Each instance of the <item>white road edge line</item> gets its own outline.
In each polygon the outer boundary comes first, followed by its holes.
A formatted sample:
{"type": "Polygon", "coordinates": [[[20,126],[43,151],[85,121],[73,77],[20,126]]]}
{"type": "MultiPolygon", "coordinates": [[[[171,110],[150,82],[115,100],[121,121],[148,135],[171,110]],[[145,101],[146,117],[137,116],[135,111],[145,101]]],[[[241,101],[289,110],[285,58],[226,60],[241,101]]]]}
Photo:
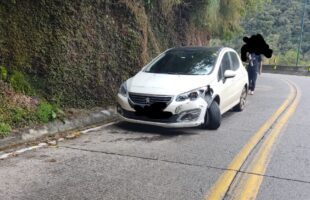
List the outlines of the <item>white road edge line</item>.
{"type": "MultiPolygon", "coordinates": [[[[12,156],[21,154],[22,153],[36,149],[37,149],[48,146],[48,144],[46,143],[42,143],[38,144],[38,145],[25,148],[18,150],[13,152],[7,153],[0,155],[0,160],[3,160],[7,158],[12,156]]],[[[93,128],[88,129],[80,132],[83,134],[85,134],[90,132],[95,131],[100,129],[114,124],[118,122],[117,121],[115,122],[111,122],[104,125],[93,128]]]]}
{"type": "MultiPolygon", "coordinates": [[[[38,144],[38,145],[25,148],[21,149],[18,150],[13,152],[7,153],[0,155],[0,160],[6,159],[6,158],[23,153],[27,151],[31,151],[32,150],[37,149],[48,146],[48,144],[46,143],[42,143],[38,144]]],[[[80,132],[83,134],[88,133],[92,131],[95,131],[100,129],[114,124],[118,122],[117,121],[115,122],[111,122],[104,125],[93,128],[88,129],[80,132]]]]}
{"type": "Polygon", "coordinates": [[[85,130],[81,131],[82,134],[84,134],[95,131],[100,129],[114,124],[118,122],[117,121],[115,122],[111,122],[104,125],[99,126],[94,128],[92,128],[85,130]]]}
{"type": "Polygon", "coordinates": [[[48,146],[48,144],[46,143],[42,143],[38,144],[38,145],[25,148],[18,150],[17,151],[4,154],[3,153],[0,157],[0,161],[1,160],[5,159],[14,155],[16,155],[29,151],[36,149],[37,149],[48,146]]]}

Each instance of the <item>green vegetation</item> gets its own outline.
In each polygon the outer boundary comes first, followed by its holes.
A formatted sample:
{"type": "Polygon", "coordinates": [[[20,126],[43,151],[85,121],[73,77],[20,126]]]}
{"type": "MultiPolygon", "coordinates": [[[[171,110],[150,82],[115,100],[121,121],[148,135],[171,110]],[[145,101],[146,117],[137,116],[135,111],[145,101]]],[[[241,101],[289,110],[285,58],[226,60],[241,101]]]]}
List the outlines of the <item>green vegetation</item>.
{"type": "Polygon", "coordinates": [[[20,128],[36,123],[44,123],[57,118],[63,118],[64,114],[59,108],[88,108],[111,105],[115,103],[115,96],[121,83],[134,74],[157,54],[170,47],[184,45],[207,45],[211,37],[217,36],[227,38],[240,31],[240,17],[255,10],[269,0],[140,0],[126,0],[122,1],[104,0],[91,1],[53,0],[48,1],[42,0],[9,0],[0,2],[0,122],[15,128],[20,128]]]}
{"type": "Polygon", "coordinates": [[[63,119],[64,113],[56,106],[50,104],[42,100],[26,95],[33,94],[33,90],[30,84],[26,79],[22,73],[15,70],[10,74],[7,73],[6,67],[2,66],[0,69],[2,75],[5,74],[0,81],[0,137],[7,136],[11,131],[11,127],[16,128],[21,128],[30,125],[38,123],[46,123],[53,120],[57,118],[63,119]]]}
{"type": "Polygon", "coordinates": [[[33,91],[30,84],[29,83],[26,79],[22,72],[21,72],[14,70],[11,75],[9,79],[9,81],[14,90],[20,92],[24,94],[31,95],[33,95],[34,92],[33,91]]]}
{"type": "Polygon", "coordinates": [[[211,32],[212,36],[218,36],[227,39],[231,38],[237,32],[241,31],[240,22],[241,17],[245,15],[248,12],[252,12],[256,10],[261,7],[267,0],[254,0],[256,1],[250,0],[251,1],[245,0],[205,0],[203,1],[194,1],[192,10],[191,11],[191,19],[195,22],[197,26],[201,26],[205,28],[211,32]]]}
{"type": "MultiPolygon", "coordinates": [[[[295,0],[288,1],[284,0],[273,0],[264,4],[264,7],[258,12],[254,13],[248,12],[242,20],[241,25],[244,29],[231,40],[223,40],[223,37],[219,37],[220,40],[211,41],[213,45],[219,44],[223,44],[231,46],[237,49],[240,49],[243,42],[242,40],[243,36],[261,33],[274,51],[274,57],[268,60],[266,58],[265,63],[270,64],[295,65],[301,29],[301,20],[303,9],[303,1],[295,0]]],[[[299,64],[310,66],[310,5],[307,5],[305,19],[304,31],[299,64]]]]}
{"type": "Polygon", "coordinates": [[[46,102],[42,102],[38,107],[36,113],[37,116],[40,121],[46,123],[57,118],[56,109],[55,107],[54,107],[50,104],[46,102]]]}
{"type": "Polygon", "coordinates": [[[1,121],[0,126],[0,138],[8,135],[11,131],[11,126],[9,124],[3,123],[1,121]]]}
{"type": "Polygon", "coordinates": [[[27,110],[20,107],[12,107],[11,109],[10,107],[11,116],[11,120],[13,124],[19,124],[23,121],[24,121],[27,116],[28,113],[27,110]]]}
{"type": "Polygon", "coordinates": [[[114,104],[114,97],[121,82],[138,71],[144,64],[161,51],[167,48],[184,44],[191,44],[202,45],[207,44],[210,37],[217,35],[231,36],[234,32],[240,29],[239,18],[248,11],[258,6],[267,0],[250,1],[246,0],[139,0],[110,1],[112,0],[84,1],[59,0],[45,1],[17,0],[19,1],[0,1],[0,46],[1,64],[7,66],[8,74],[13,74],[10,80],[14,89],[28,95],[38,94],[48,100],[58,99],[61,105],[67,107],[86,108],[105,105],[114,104]]]}
{"type": "Polygon", "coordinates": [[[266,2],[270,2],[270,0],[193,0],[161,0],[157,1],[153,0],[144,0],[146,7],[150,9],[150,8],[159,7],[162,14],[166,16],[174,12],[181,12],[184,17],[189,20],[189,25],[193,28],[197,28],[201,30],[206,31],[210,34],[211,38],[215,36],[224,38],[229,39],[237,33],[241,31],[240,22],[241,17],[248,13],[256,13],[256,11],[261,10],[266,2]]]}
{"type": "Polygon", "coordinates": [[[5,81],[7,78],[7,71],[5,67],[4,66],[0,66],[0,80],[1,80],[5,81]]]}
{"type": "MultiPolygon", "coordinates": [[[[303,1],[295,0],[288,1],[282,0],[274,0],[270,3],[266,4],[265,9],[260,13],[248,17],[248,20],[245,20],[243,24],[247,34],[250,34],[254,32],[261,32],[265,37],[275,51],[275,54],[278,58],[278,64],[295,65],[296,63],[296,59],[300,35],[301,27],[301,20],[303,8],[303,1]]],[[[300,63],[302,65],[310,65],[310,10],[310,6],[307,4],[307,12],[305,16],[305,22],[303,40],[300,58],[301,58],[300,63]]]]}
{"type": "MultiPolygon", "coordinates": [[[[10,130],[6,127],[20,128],[35,124],[44,123],[55,120],[57,118],[61,120],[63,119],[65,114],[56,106],[43,101],[39,104],[37,103],[33,103],[34,99],[26,96],[19,93],[16,93],[12,90],[10,90],[11,96],[4,97],[4,96],[0,94],[0,123],[2,123],[0,130],[8,130],[3,132],[2,136],[4,136],[4,132],[7,135],[10,130]]],[[[1,87],[1,81],[0,83],[0,89],[1,87]]]]}

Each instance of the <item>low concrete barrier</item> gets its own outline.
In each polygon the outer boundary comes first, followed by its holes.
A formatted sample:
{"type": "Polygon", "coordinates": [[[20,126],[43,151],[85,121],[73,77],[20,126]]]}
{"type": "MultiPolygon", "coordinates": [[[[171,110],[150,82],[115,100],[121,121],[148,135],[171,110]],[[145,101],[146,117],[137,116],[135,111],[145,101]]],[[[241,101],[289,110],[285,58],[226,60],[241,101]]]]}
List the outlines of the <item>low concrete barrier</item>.
{"type": "Polygon", "coordinates": [[[70,131],[80,129],[84,127],[90,126],[95,124],[106,123],[113,121],[117,119],[116,109],[112,106],[103,110],[97,111],[83,116],[79,116],[73,119],[65,119],[64,122],[57,120],[41,126],[39,127],[22,130],[16,133],[13,133],[9,136],[0,140],[0,151],[1,151],[7,148],[15,145],[22,144],[33,141],[39,138],[46,136],[50,136],[54,135],[58,133],[70,131]]]}
{"type": "Polygon", "coordinates": [[[263,65],[263,72],[268,73],[286,74],[292,75],[309,76],[310,76],[310,65],[309,67],[305,66],[291,66],[273,65],[263,65]]]}

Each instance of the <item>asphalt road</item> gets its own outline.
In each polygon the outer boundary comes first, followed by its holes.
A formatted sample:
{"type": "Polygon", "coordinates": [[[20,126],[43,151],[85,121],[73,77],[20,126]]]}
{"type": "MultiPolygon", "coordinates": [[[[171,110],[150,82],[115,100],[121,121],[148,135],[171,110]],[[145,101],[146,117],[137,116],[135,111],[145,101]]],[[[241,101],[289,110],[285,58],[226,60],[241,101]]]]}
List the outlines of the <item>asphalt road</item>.
{"type": "Polygon", "coordinates": [[[254,96],[249,96],[246,108],[243,112],[229,112],[224,115],[221,127],[215,131],[203,130],[199,128],[177,129],[166,129],[132,124],[121,122],[89,132],[76,139],[62,142],[56,147],[44,148],[22,154],[16,157],[0,160],[0,200],[73,199],[187,199],[211,199],[212,193],[222,194],[221,199],[242,199],[244,192],[249,193],[252,199],[287,199],[310,200],[310,194],[310,82],[310,78],[293,76],[264,74],[258,79],[256,92],[254,96]],[[251,149],[251,140],[271,118],[279,108],[290,96],[292,97],[284,111],[271,126],[267,128],[251,149]],[[286,80],[297,86],[290,87],[286,80]],[[232,180],[224,178],[232,174],[232,180]],[[250,151],[246,154],[245,147],[249,147],[250,151]],[[291,107],[295,101],[297,108],[291,107]]]}

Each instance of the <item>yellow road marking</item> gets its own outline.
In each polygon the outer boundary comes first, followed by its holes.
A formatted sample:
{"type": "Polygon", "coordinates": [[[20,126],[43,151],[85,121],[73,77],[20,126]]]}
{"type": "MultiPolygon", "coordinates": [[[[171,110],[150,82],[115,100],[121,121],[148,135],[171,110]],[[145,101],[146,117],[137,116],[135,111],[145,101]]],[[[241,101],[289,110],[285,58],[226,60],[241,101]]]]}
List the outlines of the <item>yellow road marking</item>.
{"type": "Polygon", "coordinates": [[[276,111],[263,125],[242,149],[238,154],[233,160],[228,167],[229,170],[226,170],[223,175],[219,178],[215,184],[208,193],[206,197],[204,198],[207,200],[218,200],[223,199],[231,184],[238,171],[239,170],[246,159],[255,146],[272,125],[277,119],[285,110],[288,106],[290,102],[294,99],[295,94],[292,86],[290,85],[289,84],[290,90],[290,92],[288,97],[276,111]]]}
{"type": "Polygon", "coordinates": [[[245,184],[238,190],[242,194],[236,199],[245,200],[252,199],[256,199],[259,189],[264,177],[262,176],[265,172],[269,161],[271,156],[270,154],[272,147],[284,126],[295,111],[300,98],[299,92],[298,95],[292,104],[281,118],[276,124],[260,148],[254,159],[251,161],[249,173],[256,173],[254,174],[250,174],[245,176],[246,178],[244,182],[245,184]],[[262,174],[260,175],[254,175],[256,174],[262,174]]]}

